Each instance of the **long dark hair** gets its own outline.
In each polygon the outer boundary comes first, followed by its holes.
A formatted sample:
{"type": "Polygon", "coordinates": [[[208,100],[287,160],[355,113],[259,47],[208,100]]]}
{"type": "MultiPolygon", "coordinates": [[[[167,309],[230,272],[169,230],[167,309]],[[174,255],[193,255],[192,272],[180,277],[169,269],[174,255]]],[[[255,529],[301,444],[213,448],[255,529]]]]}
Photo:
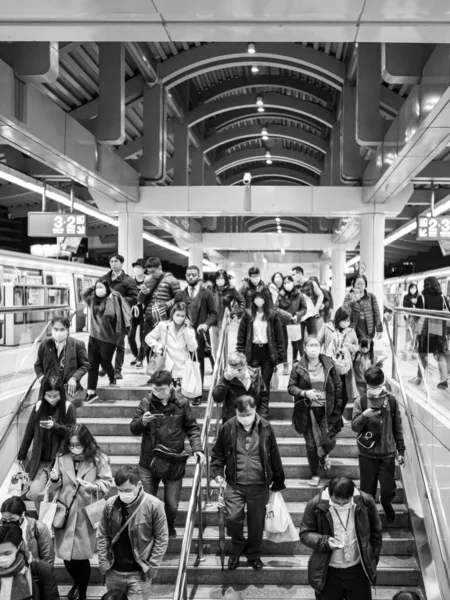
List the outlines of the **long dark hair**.
{"type": "Polygon", "coordinates": [[[94,285],[93,298],[92,308],[95,315],[98,313],[103,314],[106,308],[106,302],[107,298],[111,293],[111,289],[109,281],[105,279],[101,278],[96,281],[94,285]],[[98,297],[95,292],[97,283],[100,283],[105,286],[107,293],[105,297],[101,298],[98,297]]]}
{"type": "Polygon", "coordinates": [[[435,295],[437,296],[442,295],[442,289],[440,284],[437,278],[433,276],[428,276],[430,277],[425,278],[424,282],[423,295],[435,295]]]}
{"type": "Polygon", "coordinates": [[[218,288],[216,284],[216,280],[220,277],[221,277],[225,280],[225,284],[224,288],[226,289],[231,287],[231,282],[228,274],[226,270],[222,269],[220,269],[215,273],[213,283],[213,290],[217,292],[218,288]]]}
{"type": "MultiPolygon", "coordinates": [[[[372,362],[374,358],[374,342],[371,338],[364,337],[360,339],[359,344],[360,348],[366,348],[370,349],[368,353],[363,355],[369,357],[372,362]]],[[[359,351],[358,350],[358,355],[361,355],[364,354],[359,351]]]]}
{"type": "Polygon", "coordinates": [[[348,319],[352,320],[351,319],[351,313],[350,311],[347,307],[343,306],[339,308],[338,308],[335,315],[334,320],[335,329],[338,331],[341,331],[340,324],[340,322],[345,321],[348,319]]]}
{"type": "Polygon", "coordinates": [[[266,319],[267,321],[271,313],[271,297],[270,293],[267,288],[263,288],[259,291],[256,291],[251,297],[251,311],[254,318],[256,316],[257,308],[254,302],[255,298],[259,297],[263,298],[265,302],[263,308],[265,321],[266,319]]]}
{"type": "Polygon", "coordinates": [[[69,444],[71,437],[76,436],[79,440],[80,444],[83,446],[84,452],[83,451],[84,459],[88,462],[92,462],[97,465],[101,457],[102,453],[99,445],[85,424],[77,424],[72,426],[71,426],[67,432],[61,448],[60,455],[70,454],[69,444]]]}
{"type": "Polygon", "coordinates": [[[282,280],[282,284],[280,290],[283,286],[284,280],[285,279],[284,275],[280,272],[276,272],[272,275],[271,279],[272,283],[277,287],[275,283],[275,278],[278,274],[280,276],[282,280]]]}
{"type": "Polygon", "coordinates": [[[62,379],[51,370],[45,374],[41,384],[39,395],[39,399],[41,403],[37,412],[38,421],[46,420],[52,416],[53,408],[45,398],[45,392],[58,391],[61,396],[57,405],[57,410],[58,422],[64,425],[67,423],[66,400],[66,394],[62,379]]]}
{"type": "Polygon", "coordinates": [[[415,283],[413,282],[409,284],[408,291],[407,295],[408,295],[415,298],[417,297],[419,293],[418,290],[418,285],[415,283]],[[415,294],[412,294],[411,292],[411,288],[414,287],[416,288],[416,290],[415,294]]]}

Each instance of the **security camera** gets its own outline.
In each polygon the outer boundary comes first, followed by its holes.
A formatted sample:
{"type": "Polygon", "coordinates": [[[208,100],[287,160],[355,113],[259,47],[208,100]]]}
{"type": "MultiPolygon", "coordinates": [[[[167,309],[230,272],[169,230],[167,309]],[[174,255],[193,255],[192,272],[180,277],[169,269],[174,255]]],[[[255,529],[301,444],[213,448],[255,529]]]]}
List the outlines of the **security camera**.
{"type": "Polygon", "coordinates": [[[252,178],[251,173],[245,173],[243,177],[243,184],[246,186],[250,186],[252,178]]]}

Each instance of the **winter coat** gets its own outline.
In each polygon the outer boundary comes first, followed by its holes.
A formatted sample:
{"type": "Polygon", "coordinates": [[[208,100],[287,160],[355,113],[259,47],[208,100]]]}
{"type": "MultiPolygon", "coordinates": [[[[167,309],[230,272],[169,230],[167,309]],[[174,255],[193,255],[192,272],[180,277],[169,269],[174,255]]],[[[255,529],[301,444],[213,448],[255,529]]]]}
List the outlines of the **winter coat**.
{"type": "Polygon", "coordinates": [[[368,334],[370,338],[374,337],[376,332],[381,333],[383,332],[383,324],[377,300],[374,294],[368,293],[366,289],[362,298],[356,301],[352,301],[349,305],[351,313],[351,327],[357,330],[358,323],[361,309],[362,311],[363,309],[365,317],[368,334]]]}
{"type": "MultiPolygon", "coordinates": [[[[285,362],[285,357],[284,338],[280,319],[276,313],[271,312],[268,319],[267,331],[269,355],[272,365],[276,366],[281,363],[285,362]]],[[[252,364],[253,325],[254,318],[250,310],[246,310],[240,322],[238,330],[237,339],[236,350],[245,354],[248,364],[252,364]]]]}
{"type": "MultiPolygon", "coordinates": [[[[163,502],[141,490],[136,499],[128,507],[132,514],[137,507],[137,513],[127,528],[135,560],[144,573],[153,579],[156,575],[168,545],[168,529],[163,502]]],[[[99,569],[103,575],[113,567],[114,555],[111,543],[122,527],[122,504],[117,494],[107,500],[98,528],[97,549],[99,569]]]]}
{"type": "MultiPolygon", "coordinates": [[[[307,311],[308,307],[303,293],[295,286],[291,292],[287,292],[283,290],[280,292],[275,310],[278,308],[289,313],[293,316],[297,315],[297,323],[300,323],[307,311]]],[[[287,321],[285,325],[290,324],[287,321]]]]}
{"type": "Polygon", "coordinates": [[[166,310],[166,318],[174,304],[174,300],[177,294],[181,289],[179,281],[170,273],[163,273],[159,280],[152,279],[148,282],[146,277],[146,284],[139,293],[137,299],[138,303],[143,305],[145,322],[153,323],[152,312],[152,306],[157,305],[166,310]]]}
{"type": "Polygon", "coordinates": [[[260,368],[255,368],[247,367],[249,372],[251,384],[247,391],[239,378],[234,378],[230,381],[222,376],[213,391],[213,400],[218,403],[223,403],[222,414],[222,422],[224,423],[235,416],[234,401],[237,397],[244,395],[249,395],[255,398],[257,412],[263,419],[268,419],[268,415],[269,393],[262,378],[260,368]]]}
{"type": "MultiPolygon", "coordinates": [[[[308,566],[308,582],[318,594],[322,592],[326,583],[328,568],[332,555],[328,540],[334,536],[334,526],[332,516],[330,512],[330,496],[327,486],[323,491],[310,500],[306,506],[300,527],[300,539],[303,544],[313,550],[308,566]]],[[[376,570],[380,555],[382,544],[382,525],[374,499],[369,495],[355,489],[353,500],[355,507],[355,527],[362,566],[371,584],[375,586],[377,574],[376,570]]]]}
{"type": "MultiPolygon", "coordinates": [[[[389,398],[391,395],[391,402],[393,396],[386,391],[381,394],[380,398],[384,398],[384,402],[381,408],[381,411],[369,417],[363,415],[364,410],[360,399],[357,399],[354,404],[352,419],[352,430],[358,433],[358,434],[366,428],[369,422],[377,422],[381,430],[380,441],[372,448],[368,449],[364,448],[358,444],[359,454],[371,458],[381,458],[394,456],[396,449],[399,455],[404,455],[405,451],[405,445],[403,435],[401,414],[395,399],[394,400],[396,407],[394,422],[392,418],[389,398]]],[[[370,407],[370,399],[368,397],[364,407],[370,407]]]]}
{"type": "MultiPolygon", "coordinates": [[[[56,373],[62,380],[63,384],[68,383],[69,379],[73,377],[79,382],[87,372],[89,367],[89,362],[86,347],[83,341],[68,336],[66,342],[65,351],[65,365],[61,377],[61,372],[56,373]]],[[[39,378],[55,371],[54,362],[55,364],[54,356],[57,360],[55,341],[51,338],[42,341],[39,347],[36,361],[34,365],[34,369],[37,377],[39,378]]]]}
{"type": "Polygon", "coordinates": [[[112,279],[112,271],[110,271],[102,278],[108,281],[110,286],[111,290],[118,292],[128,303],[131,307],[137,303],[138,291],[135,279],[126,274],[123,270],[117,279],[112,279]]]}
{"type": "Polygon", "coordinates": [[[29,550],[34,558],[47,563],[53,567],[54,563],[55,555],[52,538],[49,530],[47,526],[41,522],[31,517],[27,516],[25,518],[26,532],[24,538],[29,550]]]}
{"type": "Polygon", "coordinates": [[[423,308],[423,299],[422,295],[417,293],[414,295],[407,293],[403,299],[403,307],[408,308],[416,309],[417,308],[423,308]],[[411,301],[415,298],[416,302],[415,304],[411,301]]]}
{"type": "MultiPolygon", "coordinates": [[[[237,428],[239,424],[235,416],[221,426],[211,456],[211,468],[212,478],[219,476],[224,476],[224,469],[227,483],[234,487],[236,486],[237,476],[237,428]]],[[[268,421],[256,415],[256,422],[255,426],[258,430],[260,459],[264,470],[265,482],[267,487],[271,486],[272,491],[280,491],[285,489],[285,476],[275,434],[272,427],[268,421]]]]}
{"type": "MultiPolygon", "coordinates": [[[[40,400],[36,405],[31,414],[28,421],[23,439],[17,457],[18,461],[25,461],[31,444],[33,441],[33,446],[30,460],[27,466],[27,470],[32,481],[35,478],[41,461],[42,447],[42,434],[43,430],[39,425],[40,417],[38,414],[40,406],[40,400]]],[[[50,431],[52,442],[51,453],[54,460],[69,428],[76,423],[76,408],[70,403],[66,401],[66,423],[62,424],[59,419],[59,412],[55,412],[54,425],[50,431]]]]}
{"type": "Polygon", "coordinates": [[[92,503],[106,496],[113,483],[113,479],[108,457],[102,453],[96,464],[94,462],[82,461],[76,475],[74,467],[74,462],[71,455],[67,454],[58,456],[54,468],[61,476],[58,482],[54,483],[50,482],[49,488],[51,492],[59,491],[59,500],[69,507],[76,492],[76,496],[70,511],[67,526],[63,529],[55,529],[55,547],[58,558],[65,560],[85,560],[93,557],[96,543],[96,531],[92,526],[83,509],[92,503]],[[97,484],[99,488],[98,493],[88,493],[82,485],[77,488],[77,477],[88,482],[97,484]]]}
{"type": "Polygon", "coordinates": [[[186,362],[190,356],[189,352],[194,352],[198,346],[196,334],[195,330],[190,326],[184,324],[176,331],[175,325],[173,321],[161,321],[154,328],[145,338],[145,342],[153,351],[157,352],[166,348],[164,369],[170,371],[174,379],[183,377],[184,367],[186,362]]]}
{"type": "MultiPolygon", "coordinates": [[[[294,397],[294,401],[293,424],[297,432],[304,435],[308,428],[310,423],[310,409],[311,401],[305,397],[300,397],[300,392],[312,389],[311,381],[308,371],[308,365],[306,355],[297,363],[295,363],[290,375],[288,387],[288,393],[294,397]]],[[[335,435],[339,432],[342,426],[342,385],[340,377],[337,373],[330,358],[322,354],[319,356],[324,368],[324,372],[327,424],[329,432],[335,435]]]]}
{"type": "Polygon", "coordinates": [[[51,566],[45,561],[33,559],[30,565],[33,585],[33,600],[60,600],[60,597],[53,566],[51,566]]]}
{"type": "MultiPolygon", "coordinates": [[[[442,334],[441,336],[433,334],[428,335],[428,328],[431,319],[425,318],[422,321],[419,317],[419,353],[423,354],[432,353],[444,353],[446,328],[448,322],[435,320],[434,323],[442,323],[442,334]]],[[[447,308],[447,304],[442,294],[421,294],[418,299],[417,308],[421,309],[437,311],[443,311],[447,308]]]]}
{"type": "Polygon", "coordinates": [[[158,442],[180,454],[185,448],[185,439],[187,434],[193,452],[202,452],[200,429],[188,400],[173,389],[168,403],[165,407],[152,393],[145,396],[141,401],[130,424],[130,430],[133,435],[142,435],[141,450],[139,465],[148,469],[153,458],[153,451],[158,442]],[[154,414],[163,414],[165,418],[151,420],[145,427],[142,421],[142,415],[148,411],[154,414]]]}
{"type": "Polygon", "coordinates": [[[104,311],[95,313],[93,308],[95,295],[95,288],[91,287],[82,292],[82,296],[85,303],[91,308],[90,315],[90,337],[108,343],[116,345],[120,339],[128,333],[131,323],[131,310],[125,299],[118,293],[112,293],[104,299],[105,305],[104,311]]]}
{"type": "Polygon", "coordinates": [[[257,292],[261,291],[262,289],[267,288],[266,284],[262,281],[256,286],[253,285],[249,279],[248,280],[244,280],[242,285],[239,291],[240,295],[244,298],[244,305],[246,309],[251,308],[253,295],[257,292]]]}
{"type": "Polygon", "coordinates": [[[213,293],[218,315],[217,318],[217,326],[221,326],[225,309],[227,308],[231,311],[233,301],[236,302],[238,308],[237,313],[238,318],[242,317],[245,307],[244,299],[242,296],[234,287],[228,287],[223,290],[216,288],[213,293]]]}

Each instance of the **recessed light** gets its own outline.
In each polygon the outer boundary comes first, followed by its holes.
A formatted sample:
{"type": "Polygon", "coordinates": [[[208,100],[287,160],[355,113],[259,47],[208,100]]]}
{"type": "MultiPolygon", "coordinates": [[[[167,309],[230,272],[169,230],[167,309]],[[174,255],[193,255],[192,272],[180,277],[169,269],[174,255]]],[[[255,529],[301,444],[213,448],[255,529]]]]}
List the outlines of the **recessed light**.
{"type": "Polygon", "coordinates": [[[254,43],[249,43],[248,46],[248,50],[247,50],[249,54],[255,54],[256,52],[256,48],[254,43]]]}

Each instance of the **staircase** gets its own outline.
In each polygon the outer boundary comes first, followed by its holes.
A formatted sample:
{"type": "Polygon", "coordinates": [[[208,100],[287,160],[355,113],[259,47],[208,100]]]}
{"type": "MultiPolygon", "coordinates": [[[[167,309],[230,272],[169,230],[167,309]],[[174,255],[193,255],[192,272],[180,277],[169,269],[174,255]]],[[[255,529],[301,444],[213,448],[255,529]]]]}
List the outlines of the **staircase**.
{"type": "MultiPolygon", "coordinates": [[[[314,600],[314,592],[307,584],[307,564],[310,550],[299,542],[278,544],[264,542],[263,549],[264,570],[257,572],[246,566],[245,558],[238,570],[222,572],[218,552],[218,513],[215,505],[204,511],[204,531],[205,561],[197,561],[197,529],[194,535],[187,577],[189,598],[202,599],[220,599],[228,585],[243,591],[244,598],[292,598],[306,600],[314,600]]],[[[130,435],[129,425],[135,409],[145,390],[141,387],[147,377],[126,374],[121,387],[99,389],[100,397],[108,398],[108,402],[91,404],[79,410],[79,422],[87,425],[103,449],[110,457],[113,473],[122,465],[138,463],[141,439],[130,435]],[[132,378],[134,385],[128,385],[132,378]]],[[[408,527],[408,515],[402,486],[399,481],[395,505],[397,519],[394,525],[388,525],[379,507],[384,529],[382,554],[378,567],[378,582],[374,598],[390,600],[401,588],[414,589],[419,585],[420,573],[414,555],[414,541],[408,527]]],[[[287,489],[283,494],[295,524],[299,526],[307,501],[317,493],[317,489],[308,487],[307,479],[309,475],[304,440],[300,438],[291,425],[292,399],[285,391],[271,392],[270,419],[276,433],[285,470],[287,489]]],[[[194,463],[190,458],[183,483],[179,514],[176,522],[178,537],[170,540],[168,550],[152,589],[152,598],[172,598],[191,488],[194,463]]],[[[333,465],[329,476],[344,475],[359,480],[359,474],[355,436],[347,423],[341,432],[332,457],[333,465]]],[[[97,562],[94,557],[89,598],[100,598],[104,590],[102,585],[103,579],[96,566],[97,562]]],[[[57,561],[57,576],[63,597],[70,587],[70,580],[61,561],[57,561]]],[[[205,412],[205,403],[193,409],[200,425],[205,412]]],[[[287,389],[287,377],[280,377],[280,389],[287,389]]],[[[352,407],[347,405],[345,417],[350,420],[352,407]]]]}

